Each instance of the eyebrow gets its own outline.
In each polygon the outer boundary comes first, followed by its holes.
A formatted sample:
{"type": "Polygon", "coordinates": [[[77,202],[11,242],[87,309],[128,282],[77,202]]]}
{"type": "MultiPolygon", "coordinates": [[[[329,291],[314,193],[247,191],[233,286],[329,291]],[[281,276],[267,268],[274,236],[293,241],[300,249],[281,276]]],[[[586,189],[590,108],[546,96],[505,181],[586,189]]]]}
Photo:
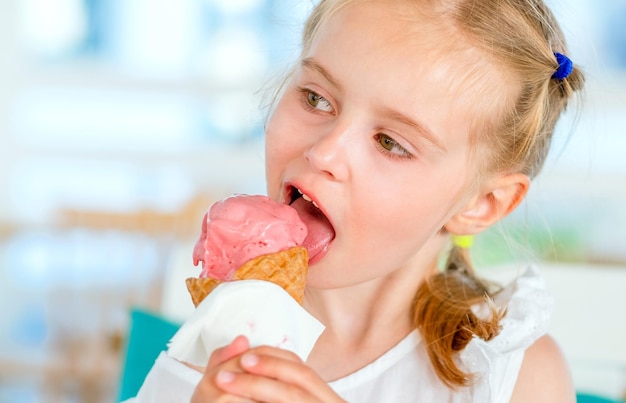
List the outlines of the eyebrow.
{"type": "Polygon", "coordinates": [[[331,75],[329,71],[324,68],[321,64],[312,58],[305,58],[301,61],[302,66],[310,70],[313,70],[321,74],[329,83],[335,87],[340,91],[344,91],[342,87],[336,79],[331,75]]]}
{"type": "MultiPolygon", "coordinates": [[[[440,140],[425,126],[413,120],[396,110],[387,107],[383,108],[383,113],[392,119],[413,128],[415,130],[422,136],[442,151],[447,152],[446,148],[440,140]]],[[[304,58],[301,62],[302,66],[308,69],[319,73],[332,85],[340,91],[343,91],[343,87],[339,83],[330,73],[329,71],[313,58],[304,58]]]]}
{"type": "Polygon", "coordinates": [[[404,115],[396,110],[385,107],[383,109],[383,113],[388,116],[395,121],[400,123],[411,127],[419,133],[423,137],[434,145],[442,151],[447,153],[447,149],[437,136],[434,135],[433,132],[424,125],[404,115]]]}

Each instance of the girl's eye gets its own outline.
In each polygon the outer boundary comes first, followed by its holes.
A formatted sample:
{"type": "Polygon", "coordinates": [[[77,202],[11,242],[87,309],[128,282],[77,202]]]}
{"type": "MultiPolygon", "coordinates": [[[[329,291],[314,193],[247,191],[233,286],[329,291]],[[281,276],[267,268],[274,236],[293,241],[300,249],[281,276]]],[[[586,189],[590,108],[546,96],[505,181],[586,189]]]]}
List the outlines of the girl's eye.
{"type": "Polygon", "coordinates": [[[306,98],[305,100],[308,107],[322,111],[327,112],[332,112],[333,108],[328,100],[327,100],[322,96],[314,92],[309,90],[303,89],[302,91],[306,98]]]}
{"type": "Polygon", "coordinates": [[[398,157],[407,158],[409,159],[414,157],[407,149],[403,147],[399,144],[393,139],[385,134],[379,133],[374,137],[380,147],[385,151],[390,153],[398,157]]]}

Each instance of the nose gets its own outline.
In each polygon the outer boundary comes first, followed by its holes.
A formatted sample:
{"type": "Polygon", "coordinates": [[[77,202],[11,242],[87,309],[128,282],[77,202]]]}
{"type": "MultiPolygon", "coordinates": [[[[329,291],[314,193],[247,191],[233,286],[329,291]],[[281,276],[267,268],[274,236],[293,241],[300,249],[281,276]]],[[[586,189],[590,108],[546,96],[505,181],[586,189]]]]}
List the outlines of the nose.
{"type": "Polygon", "coordinates": [[[349,178],[350,168],[350,162],[348,149],[352,141],[350,140],[351,128],[348,126],[334,126],[325,133],[321,134],[305,152],[305,158],[311,167],[316,171],[324,174],[333,180],[338,181],[344,181],[349,178]]]}

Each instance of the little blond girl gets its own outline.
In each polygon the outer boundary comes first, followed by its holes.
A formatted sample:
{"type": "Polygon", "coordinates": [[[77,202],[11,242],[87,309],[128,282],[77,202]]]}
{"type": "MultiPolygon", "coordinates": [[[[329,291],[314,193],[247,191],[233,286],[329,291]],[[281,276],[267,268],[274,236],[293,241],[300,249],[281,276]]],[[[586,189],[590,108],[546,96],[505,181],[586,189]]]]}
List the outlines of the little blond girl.
{"type": "Polygon", "coordinates": [[[192,401],[293,402],[574,402],[574,393],[565,362],[554,341],[546,333],[551,302],[536,271],[531,268],[511,285],[496,291],[476,277],[462,244],[450,247],[450,237],[477,234],[510,213],[521,202],[545,159],[556,121],[574,92],[582,88],[583,76],[570,60],[560,29],[542,0],[321,0],[305,24],[301,56],[281,88],[266,125],[266,170],[268,195],[278,202],[291,203],[302,192],[320,211],[306,224],[327,234],[311,261],[303,307],[326,326],[306,362],[283,350],[267,346],[249,348],[246,338],[238,337],[229,345],[215,351],[194,391],[192,401]],[[444,269],[437,267],[442,253],[450,251],[444,269]]]}

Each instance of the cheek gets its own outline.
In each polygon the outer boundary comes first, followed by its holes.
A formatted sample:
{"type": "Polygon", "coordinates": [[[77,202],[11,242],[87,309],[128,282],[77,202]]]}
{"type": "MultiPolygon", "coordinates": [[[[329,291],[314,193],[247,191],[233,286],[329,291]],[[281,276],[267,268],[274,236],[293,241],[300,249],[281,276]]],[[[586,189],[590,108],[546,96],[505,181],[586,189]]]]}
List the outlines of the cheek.
{"type": "Polygon", "coordinates": [[[280,170],[281,164],[276,155],[276,148],[268,138],[265,147],[265,170],[266,188],[268,196],[276,201],[279,195],[280,189],[280,170]]]}
{"type": "Polygon", "coordinates": [[[377,182],[385,187],[379,194],[385,194],[390,196],[379,198],[377,203],[381,208],[372,210],[377,223],[397,233],[411,234],[423,240],[441,229],[455,210],[462,192],[463,184],[458,171],[453,167],[461,164],[450,162],[432,170],[425,167],[401,181],[386,180],[377,182]]]}
{"type": "Polygon", "coordinates": [[[294,107],[292,102],[284,98],[280,100],[272,114],[267,121],[265,134],[266,150],[266,154],[271,153],[279,153],[285,150],[292,148],[297,144],[302,124],[297,118],[297,111],[294,107]]]}
{"type": "Polygon", "coordinates": [[[265,136],[265,161],[266,173],[269,179],[276,174],[282,164],[285,157],[286,150],[284,141],[281,140],[281,134],[273,127],[268,124],[265,136]]]}
{"type": "Polygon", "coordinates": [[[285,168],[289,160],[293,159],[303,153],[299,150],[300,146],[299,138],[301,137],[296,120],[285,104],[281,101],[267,121],[265,132],[265,164],[266,178],[269,196],[272,197],[272,193],[278,191],[280,186],[282,170],[285,168]]]}
{"type": "Polygon", "coordinates": [[[276,110],[267,121],[265,128],[265,152],[267,159],[266,159],[269,163],[271,160],[270,156],[277,151],[276,146],[279,141],[278,138],[279,135],[278,126],[279,117],[276,110]]]}
{"type": "Polygon", "coordinates": [[[268,120],[265,133],[265,146],[266,164],[278,164],[278,162],[296,158],[304,154],[305,150],[310,144],[309,140],[312,136],[312,132],[309,123],[303,119],[300,107],[294,104],[293,100],[286,99],[280,102],[273,113],[268,120]]]}
{"type": "Polygon", "coordinates": [[[439,230],[442,224],[445,209],[442,205],[446,202],[440,198],[437,203],[427,195],[426,194],[413,199],[408,199],[400,203],[391,204],[386,208],[375,210],[370,219],[378,224],[377,234],[389,234],[389,240],[398,239],[397,234],[405,234],[399,239],[408,241],[412,243],[416,241],[421,242],[439,230]]]}

